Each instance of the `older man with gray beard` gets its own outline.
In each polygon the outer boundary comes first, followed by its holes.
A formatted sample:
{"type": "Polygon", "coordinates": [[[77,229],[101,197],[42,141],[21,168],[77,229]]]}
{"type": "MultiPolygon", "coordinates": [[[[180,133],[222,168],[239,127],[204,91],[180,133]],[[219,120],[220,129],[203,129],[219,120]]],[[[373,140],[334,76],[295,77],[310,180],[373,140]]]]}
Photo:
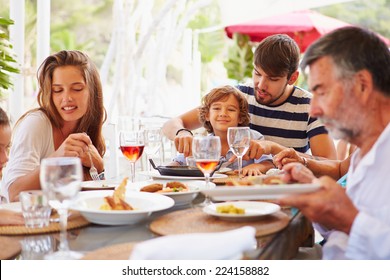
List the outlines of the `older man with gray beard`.
{"type": "MultiPolygon", "coordinates": [[[[372,32],[356,27],[346,27],[328,34],[316,41],[307,51],[301,65],[303,69],[309,66],[309,85],[313,96],[310,109],[311,116],[321,118],[329,132],[335,137],[346,140],[359,148],[352,156],[348,171],[348,180],[346,190],[340,187],[334,180],[327,176],[321,177],[318,181],[321,185],[320,189],[313,193],[289,196],[278,200],[279,204],[297,207],[310,219],[320,225],[320,232],[326,237],[327,241],[323,248],[323,259],[390,259],[390,190],[388,160],[386,155],[390,155],[390,53],[386,45],[372,32]]],[[[297,181],[307,181],[307,169],[300,164],[292,163],[283,167],[288,173],[288,177],[297,181]]]]}

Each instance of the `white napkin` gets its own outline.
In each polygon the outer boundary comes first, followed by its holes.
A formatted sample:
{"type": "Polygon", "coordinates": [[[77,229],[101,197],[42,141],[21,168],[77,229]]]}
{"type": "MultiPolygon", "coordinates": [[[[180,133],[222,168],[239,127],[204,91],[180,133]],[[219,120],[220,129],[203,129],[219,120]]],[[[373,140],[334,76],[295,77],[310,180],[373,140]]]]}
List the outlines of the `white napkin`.
{"type": "Polygon", "coordinates": [[[185,234],[164,236],[142,242],[136,245],[133,249],[130,259],[137,260],[219,260],[239,258],[245,250],[255,249],[257,243],[255,236],[256,231],[254,227],[246,226],[241,228],[233,230],[217,233],[207,233],[185,234]]]}

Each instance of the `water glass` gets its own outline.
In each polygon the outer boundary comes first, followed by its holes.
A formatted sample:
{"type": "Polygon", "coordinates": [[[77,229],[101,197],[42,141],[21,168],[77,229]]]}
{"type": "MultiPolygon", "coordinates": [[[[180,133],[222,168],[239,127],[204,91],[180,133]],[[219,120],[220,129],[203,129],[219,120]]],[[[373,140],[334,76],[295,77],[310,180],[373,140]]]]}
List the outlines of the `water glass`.
{"type": "Polygon", "coordinates": [[[83,177],[82,165],[80,159],[76,157],[58,157],[56,158],[46,158],[41,161],[40,174],[40,181],[42,189],[48,196],[50,206],[56,209],[60,217],[60,242],[58,247],[59,251],[45,256],[45,259],[77,259],[81,258],[82,254],[70,250],[67,239],[67,228],[68,210],[73,200],[81,189],[81,184],[83,177]]]}
{"type": "Polygon", "coordinates": [[[237,158],[238,160],[238,178],[240,179],[242,176],[242,159],[248,150],[250,146],[250,144],[251,136],[249,127],[229,127],[227,136],[228,138],[228,142],[230,149],[237,158]]]}
{"type": "Polygon", "coordinates": [[[162,133],[161,128],[155,127],[149,127],[144,129],[145,151],[147,159],[148,172],[149,171],[153,170],[149,160],[153,159],[157,165],[161,165],[163,161],[162,156],[162,133]],[[156,159],[158,159],[157,163],[156,159]]]}
{"type": "Polygon", "coordinates": [[[25,226],[29,228],[41,228],[49,225],[49,221],[51,212],[51,207],[49,206],[49,202],[47,196],[40,190],[33,190],[29,191],[24,191],[20,193],[20,199],[22,210],[23,215],[25,222],[25,226]]]}

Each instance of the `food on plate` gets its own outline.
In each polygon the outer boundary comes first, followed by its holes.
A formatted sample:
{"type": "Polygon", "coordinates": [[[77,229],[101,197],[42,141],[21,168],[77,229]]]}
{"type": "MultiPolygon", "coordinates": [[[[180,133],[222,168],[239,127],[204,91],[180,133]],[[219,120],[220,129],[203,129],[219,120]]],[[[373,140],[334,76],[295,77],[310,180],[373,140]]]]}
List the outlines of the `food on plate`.
{"type": "Polygon", "coordinates": [[[101,204],[100,210],[134,210],[134,208],[125,201],[125,195],[127,182],[128,178],[126,176],[118,187],[114,192],[112,196],[108,196],[104,197],[105,202],[102,206],[101,204]]]}
{"type": "Polygon", "coordinates": [[[270,175],[270,176],[283,174],[284,172],[284,171],[277,168],[273,168],[269,169],[266,173],[266,175],[270,175]]]}
{"type": "Polygon", "coordinates": [[[275,175],[273,176],[268,176],[263,179],[263,184],[273,185],[284,184],[284,182],[281,178],[280,176],[275,175]]]}
{"type": "Polygon", "coordinates": [[[140,189],[140,191],[147,192],[167,193],[168,192],[184,192],[189,190],[187,186],[184,184],[180,182],[174,181],[170,182],[167,182],[164,188],[163,184],[157,183],[152,184],[145,186],[140,189]]]}
{"type": "Polygon", "coordinates": [[[154,184],[147,185],[141,188],[140,191],[145,192],[153,192],[151,193],[159,191],[163,189],[163,184],[158,183],[154,183],[154,184]]]}
{"type": "Polygon", "coordinates": [[[226,185],[229,186],[242,186],[263,185],[274,185],[285,184],[285,183],[282,179],[282,175],[265,175],[267,176],[261,175],[263,176],[251,176],[243,178],[239,179],[241,180],[230,178],[230,179],[226,181],[226,185]]]}
{"type": "Polygon", "coordinates": [[[184,184],[180,182],[172,181],[174,182],[168,182],[165,187],[162,191],[163,192],[181,192],[188,191],[188,187],[184,184]]]}
{"type": "Polygon", "coordinates": [[[216,207],[216,211],[217,213],[230,214],[245,214],[245,210],[246,209],[237,207],[232,204],[227,204],[223,205],[220,205],[216,207]]]}

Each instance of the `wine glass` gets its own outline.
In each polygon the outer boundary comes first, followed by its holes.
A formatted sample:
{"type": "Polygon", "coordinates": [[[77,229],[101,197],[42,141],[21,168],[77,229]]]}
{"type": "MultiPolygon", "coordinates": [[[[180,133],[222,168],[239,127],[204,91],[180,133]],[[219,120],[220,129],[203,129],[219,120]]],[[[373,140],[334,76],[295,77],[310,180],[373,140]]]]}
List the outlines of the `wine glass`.
{"type": "MultiPolygon", "coordinates": [[[[205,188],[207,189],[209,188],[210,174],[214,171],[218,164],[220,159],[221,153],[221,144],[219,136],[212,136],[200,137],[198,136],[193,138],[192,147],[192,153],[194,158],[196,162],[197,167],[202,171],[205,177],[206,184],[205,188]]],[[[211,202],[207,194],[204,202],[197,206],[202,207],[209,205],[211,202]]]]}
{"type": "Polygon", "coordinates": [[[242,158],[248,150],[250,145],[251,136],[250,135],[250,131],[249,127],[229,127],[228,130],[228,143],[231,151],[237,156],[238,162],[238,178],[240,179],[242,176],[242,158]]]}
{"type": "Polygon", "coordinates": [[[119,137],[120,139],[120,148],[124,156],[130,161],[131,171],[131,182],[135,182],[135,164],[137,160],[141,157],[145,146],[144,133],[143,131],[120,131],[119,137]]]}
{"type": "Polygon", "coordinates": [[[155,158],[157,154],[158,154],[160,162],[162,162],[161,153],[157,153],[160,151],[162,144],[162,132],[160,128],[152,127],[150,128],[146,128],[144,129],[145,139],[145,152],[147,157],[147,161],[148,171],[152,171],[152,167],[148,159],[155,158]]]}
{"type": "Polygon", "coordinates": [[[48,197],[50,206],[56,209],[60,217],[60,243],[57,252],[45,256],[46,259],[78,259],[82,257],[81,253],[70,251],[67,240],[67,228],[68,210],[73,198],[77,195],[81,188],[81,184],[83,177],[82,165],[80,159],[75,157],[58,157],[56,158],[47,158],[42,160],[40,170],[40,181],[42,189],[48,197]]]}

